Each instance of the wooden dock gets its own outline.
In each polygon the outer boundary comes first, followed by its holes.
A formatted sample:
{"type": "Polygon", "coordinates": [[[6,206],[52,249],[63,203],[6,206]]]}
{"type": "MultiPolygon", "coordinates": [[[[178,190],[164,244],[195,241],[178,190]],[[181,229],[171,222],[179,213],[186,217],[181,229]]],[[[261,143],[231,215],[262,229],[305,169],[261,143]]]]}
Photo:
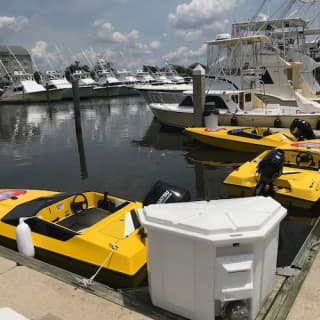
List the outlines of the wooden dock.
{"type": "MultiPolygon", "coordinates": [[[[48,289],[37,293],[45,298],[50,292],[49,287],[54,282],[64,283],[58,286],[59,290],[67,292],[61,295],[61,299],[68,305],[76,302],[76,297],[81,294],[82,299],[99,299],[91,304],[98,306],[97,310],[104,308],[112,308],[112,315],[108,315],[108,319],[120,319],[122,315],[128,319],[168,319],[177,320],[183,318],[152,305],[148,291],[148,286],[135,289],[115,290],[100,283],[95,282],[87,288],[80,285],[81,276],[45,263],[36,259],[23,256],[16,252],[0,246],[0,267],[1,275],[8,285],[6,289],[2,283],[1,296],[5,297],[10,291],[14,293],[15,288],[8,289],[11,283],[9,278],[13,268],[18,272],[32,272],[33,278],[26,275],[24,281],[29,282],[29,294],[37,288],[36,280],[43,276],[47,277],[44,281],[48,289]],[[10,268],[2,268],[3,261],[8,261],[12,264],[10,268]],[[104,303],[111,303],[112,307],[104,303]]],[[[320,224],[318,219],[293,262],[294,269],[298,273],[290,276],[277,275],[273,292],[269,297],[257,316],[257,320],[282,320],[287,319],[289,312],[295,303],[302,304],[296,298],[299,294],[301,286],[308,275],[314,261],[318,257],[320,269],[320,255],[316,256],[320,246],[320,224]]],[[[12,303],[10,307],[35,320],[64,320],[76,318],[67,307],[61,310],[57,306],[58,301],[51,301],[50,296],[45,300],[48,306],[50,317],[37,316],[28,314],[28,308],[25,309],[24,303],[15,293],[12,303]]],[[[315,279],[310,281],[314,282],[320,293],[320,283],[316,272],[315,279]]],[[[16,291],[24,290],[14,278],[11,286],[17,286],[16,291]]],[[[84,319],[97,319],[93,310],[91,315],[86,315],[84,319]]],[[[7,307],[3,304],[6,299],[0,299],[0,307],[7,307]]],[[[317,303],[316,312],[320,313],[320,304],[317,303]]],[[[36,294],[33,294],[33,301],[37,300],[36,294]]],[[[36,306],[32,306],[34,312],[36,306]]]]}

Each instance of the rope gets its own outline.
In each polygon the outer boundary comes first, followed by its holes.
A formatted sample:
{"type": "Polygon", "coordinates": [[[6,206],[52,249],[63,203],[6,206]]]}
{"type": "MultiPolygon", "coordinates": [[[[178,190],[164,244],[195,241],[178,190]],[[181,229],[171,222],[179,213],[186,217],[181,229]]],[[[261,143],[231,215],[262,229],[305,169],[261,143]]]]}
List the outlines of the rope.
{"type": "Polygon", "coordinates": [[[117,241],[113,243],[109,243],[110,248],[112,249],[103,262],[94,274],[89,278],[78,278],[76,279],[79,284],[83,287],[87,288],[93,284],[95,278],[101,270],[110,260],[114,252],[114,251],[118,249],[118,247],[117,243],[120,239],[117,240],[117,241]]]}
{"type": "Polygon", "coordinates": [[[314,250],[314,247],[318,246],[319,244],[320,246],[320,241],[317,241],[315,242],[311,245],[310,250],[314,250]]]}

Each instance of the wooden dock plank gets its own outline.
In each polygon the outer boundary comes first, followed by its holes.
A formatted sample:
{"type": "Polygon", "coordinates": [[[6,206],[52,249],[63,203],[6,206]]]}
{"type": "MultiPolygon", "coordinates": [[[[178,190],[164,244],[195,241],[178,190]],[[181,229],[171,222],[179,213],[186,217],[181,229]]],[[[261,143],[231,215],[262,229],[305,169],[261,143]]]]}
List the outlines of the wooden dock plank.
{"type": "Polygon", "coordinates": [[[319,241],[320,237],[320,227],[319,218],[318,218],[310,233],[293,261],[292,266],[293,266],[301,270],[298,274],[287,278],[276,295],[267,313],[259,313],[259,319],[270,320],[285,320],[287,317],[297,295],[307,275],[318,252],[314,244],[319,241]]]}

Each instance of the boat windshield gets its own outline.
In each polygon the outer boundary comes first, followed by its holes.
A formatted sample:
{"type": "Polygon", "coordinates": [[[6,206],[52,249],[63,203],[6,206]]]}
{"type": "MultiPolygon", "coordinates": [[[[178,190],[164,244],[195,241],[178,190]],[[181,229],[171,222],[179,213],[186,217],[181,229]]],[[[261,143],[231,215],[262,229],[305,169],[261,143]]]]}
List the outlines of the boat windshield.
{"type": "Polygon", "coordinates": [[[186,106],[193,107],[193,101],[192,96],[186,96],[180,103],[179,105],[182,106],[186,106]]]}
{"type": "MultiPolygon", "coordinates": [[[[205,102],[205,104],[215,104],[216,108],[221,109],[228,109],[228,107],[225,102],[220,96],[216,95],[206,95],[205,102]]],[[[193,99],[191,95],[187,95],[180,103],[179,106],[181,106],[185,107],[185,106],[189,107],[193,107],[193,99]]]]}
{"type": "Polygon", "coordinates": [[[20,218],[28,218],[36,216],[38,212],[42,209],[51,205],[52,204],[74,195],[74,193],[59,193],[49,197],[43,197],[37,198],[19,205],[14,208],[0,220],[3,222],[12,225],[17,226],[20,218]]]}

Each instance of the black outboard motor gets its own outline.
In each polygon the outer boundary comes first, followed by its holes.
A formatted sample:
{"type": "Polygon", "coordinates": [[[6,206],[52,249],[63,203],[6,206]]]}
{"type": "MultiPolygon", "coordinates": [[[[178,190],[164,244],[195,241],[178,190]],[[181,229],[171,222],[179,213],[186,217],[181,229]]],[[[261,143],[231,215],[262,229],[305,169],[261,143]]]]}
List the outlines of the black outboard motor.
{"type": "Polygon", "coordinates": [[[299,119],[294,119],[290,127],[290,131],[297,139],[299,141],[307,139],[307,140],[311,139],[315,139],[315,135],[311,126],[307,121],[299,119]]]}
{"type": "Polygon", "coordinates": [[[183,188],[173,185],[167,183],[160,180],[155,183],[147,194],[143,202],[145,206],[150,204],[161,203],[162,203],[185,202],[190,201],[191,197],[189,191],[183,188]]]}
{"type": "Polygon", "coordinates": [[[257,171],[260,176],[256,188],[256,195],[263,195],[265,187],[269,185],[269,191],[272,191],[272,184],[273,180],[281,175],[284,162],[284,152],[281,150],[275,149],[270,151],[267,155],[258,165],[257,171]]]}

